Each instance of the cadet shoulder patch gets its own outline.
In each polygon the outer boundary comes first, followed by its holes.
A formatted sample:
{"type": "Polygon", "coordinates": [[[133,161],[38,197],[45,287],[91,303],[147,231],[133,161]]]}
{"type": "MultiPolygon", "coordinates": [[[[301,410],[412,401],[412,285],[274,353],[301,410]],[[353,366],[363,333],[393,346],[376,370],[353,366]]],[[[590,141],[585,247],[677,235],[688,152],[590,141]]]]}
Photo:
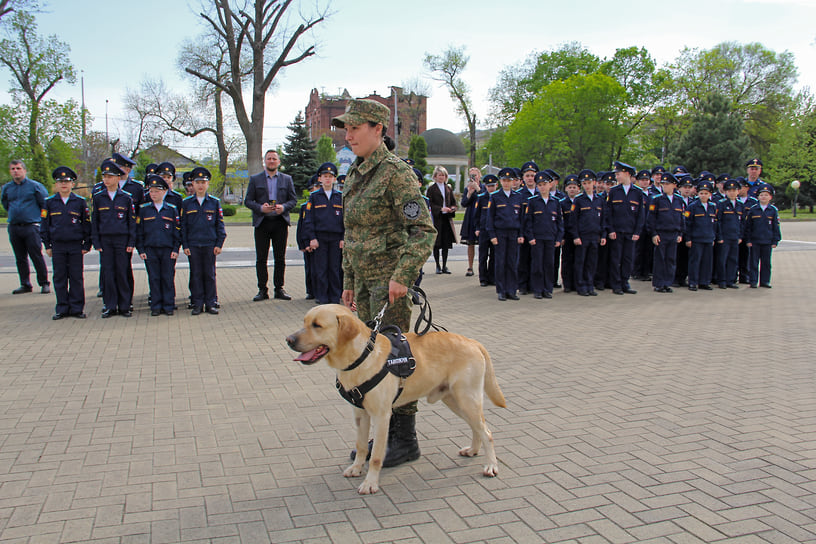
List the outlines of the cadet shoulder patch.
{"type": "Polygon", "coordinates": [[[410,220],[415,220],[419,217],[421,212],[421,208],[418,202],[411,200],[413,201],[406,202],[403,206],[403,213],[406,218],[410,220]]]}

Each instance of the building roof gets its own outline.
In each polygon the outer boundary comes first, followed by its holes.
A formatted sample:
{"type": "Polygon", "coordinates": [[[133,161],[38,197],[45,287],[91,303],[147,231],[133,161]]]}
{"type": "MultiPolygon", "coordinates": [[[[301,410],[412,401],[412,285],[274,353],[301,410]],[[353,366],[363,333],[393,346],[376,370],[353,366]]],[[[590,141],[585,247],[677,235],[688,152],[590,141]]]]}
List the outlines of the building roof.
{"type": "Polygon", "coordinates": [[[427,145],[427,151],[428,157],[441,156],[449,157],[454,156],[464,156],[467,154],[461,138],[448,130],[438,128],[428,130],[421,134],[427,145]]]}

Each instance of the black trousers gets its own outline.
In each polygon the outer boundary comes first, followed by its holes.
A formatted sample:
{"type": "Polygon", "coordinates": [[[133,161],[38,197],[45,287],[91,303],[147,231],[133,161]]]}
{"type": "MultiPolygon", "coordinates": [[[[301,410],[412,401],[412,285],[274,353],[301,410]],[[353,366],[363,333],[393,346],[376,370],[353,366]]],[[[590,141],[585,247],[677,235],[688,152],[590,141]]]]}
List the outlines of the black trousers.
{"type": "Polygon", "coordinates": [[[547,240],[535,239],[535,245],[530,245],[531,259],[530,263],[531,267],[530,287],[534,293],[548,293],[552,294],[554,281],[555,244],[555,240],[547,240]]]}
{"type": "Polygon", "coordinates": [[[175,271],[176,259],[171,258],[172,247],[145,247],[146,258],[144,262],[148,277],[150,297],[150,304],[151,310],[163,310],[167,312],[173,311],[175,307],[175,271]]]}
{"type": "Polygon", "coordinates": [[[29,260],[30,257],[36,271],[38,285],[43,286],[48,284],[48,272],[42,252],[42,244],[39,229],[39,223],[21,224],[8,224],[8,230],[9,240],[15,255],[16,263],[21,286],[31,287],[29,260]]]}
{"type": "Polygon", "coordinates": [[[284,287],[285,255],[289,225],[280,217],[266,217],[254,230],[254,236],[256,255],[256,271],[259,291],[267,291],[269,277],[267,264],[271,242],[274,263],[273,280],[274,289],[278,289],[284,287]]]}
{"type": "Polygon", "coordinates": [[[758,282],[761,285],[769,285],[771,274],[771,260],[773,248],[771,244],[758,244],[754,243],[749,249],[750,263],[750,283],[755,286],[758,282]]]}
{"type": "Polygon", "coordinates": [[[656,288],[670,287],[675,277],[677,261],[677,253],[679,245],[676,240],[677,238],[677,233],[660,232],[660,241],[658,245],[654,246],[653,273],[652,285],[656,288]]]}
{"type": "Polygon", "coordinates": [[[574,266],[576,247],[572,239],[565,239],[561,247],[561,276],[563,288],[567,290],[574,291],[576,290],[576,284],[574,266]]]}
{"type": "Polygon", "coordinates": [[[84,288],[83,265],[82,241],[75,242],[53,242],[52,247],[52,266],[54,290],[57,302],[55,308],[55,313],[75,315],[83,313],[85,301],[84,288]]]}
{"type": "Polygon", "coordinates": [[[317,233],[318,247],[313,253],[313,265],[311,281],[312,293],[319,303],[340,303],[342,291],[342,250],[339,245],[341,240],[340,235],[325,235],[317,233]]]}
{"type": "Polygon", "coordinates": [[[132,255],[126,251],[128,235],[101,235],[101,243],[102,269],[104,273],[103,300],[106,310],[123,312],[128,310],[132,302],[131,288],[128,277],[129,265],[132,255]]]}
{"type": "Polygon", "coordinates": [[[481,230],[479,236],[479,243],[478,262],[479,278],[480,282],[484,282],[491,284],[495,284],[495,260],[494,247],[490,240],[486,230],[481,230]]]}
{"type": "MultiPolygon", "coordinates": [[[[608,244],[609,248],[609,282],[613,289],[628,289],[634,260],[636,241],[632,241],[632,233],[622,233],[618,232],[615,240],[609,240],[608,244]]],[[[655,263],[655,270],[658,265],[655,263]]]]}
{"type": "Polygon", "coordinates": [[[189,264],[191,296],[191,302],[194,308],[213,307],[216,301],[215,263],[214,246],[191,246],[189,249],[191,254],[188,256],[189,264]]]}
{"type": "Polygon", "coordinates": [[[589,237],[582,238],[582,244],[574,246],[575,250],[574,263],[574,274],[575,288],[578,293],[589,292],[593,291],[596,284],[596,271],[598,264],[598,260],[600,244],[596,235],[595,240],[589,241],[589,237]]]}
{"type": "Polygon", "coordinates": [[[710,242],[696,242],[692,241],[692,246],[689,250],[688,271],[688,285],[709,285],[712,281],[712,266],[714,245],[710,242]]]}

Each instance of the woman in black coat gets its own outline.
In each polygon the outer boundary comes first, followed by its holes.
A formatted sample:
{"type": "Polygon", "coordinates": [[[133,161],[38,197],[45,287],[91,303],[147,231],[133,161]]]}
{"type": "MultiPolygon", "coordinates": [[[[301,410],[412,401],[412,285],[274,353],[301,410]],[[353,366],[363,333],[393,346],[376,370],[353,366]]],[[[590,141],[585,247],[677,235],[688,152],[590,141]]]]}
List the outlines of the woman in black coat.
{"type": "Polygon", "coordinates": [[[434,225],[437,231],[437,235],[433,250],[437,274],[451,274],[446,264],[449,250],[456,241],[456,237],[453,227],[453,221],[456,209],[456,201],[451,187],[447,184],[448,174],[446,169],[442,166],[435,166],[433,174],[434,183],[429,186],[426,192],[434,225]],[[440,252],[442,260],[440,265],[440,252]]]}

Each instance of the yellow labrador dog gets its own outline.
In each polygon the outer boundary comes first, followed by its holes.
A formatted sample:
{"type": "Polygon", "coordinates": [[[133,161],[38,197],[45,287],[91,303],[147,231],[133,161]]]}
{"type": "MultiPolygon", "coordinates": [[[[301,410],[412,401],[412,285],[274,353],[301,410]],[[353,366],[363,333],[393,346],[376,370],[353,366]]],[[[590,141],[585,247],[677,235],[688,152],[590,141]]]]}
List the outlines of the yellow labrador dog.
{"type": "MultiPolygon", "coordinates": [[[[468,423],[473,433],[471,445],[458,451],[461,456],[476,456],[483,443],[486,451],[486,463],[483,470],[485,476],[492,477],[498,474],[498,465],[491,433],[486,424],[483,413],[483,393],[497,406],[505,408],[505,400],[497,382],[491,360],[485,348],[477,341],[447,332],[433,332],[420,336],[410,333],[406,335],[416,362],[415,371],[401,384],[404,388],[396,399],[401,380],[390,372],[363,397],[361,409],[355,408],[357,458],[343,473],[345,477],[361,476],[368,449],[369,429],[373,420],[374,442],[368,473],[357,491],[362,495],[378,492],[378,481],[385,453],[392,406],[400,406],[424,397],[431,403],[441,400],[456,414],[468,423]]],[[[338,383],[348,392],[367,382],[381,371],[391,350],[390,340],[378,334],[371,350],[358,366],[348,370],[367,351],[372,331],[345,306],[331,304],[316,306],[305,315],[303,328],[286,338],[288,346],[302,354],[294,360],[310,366],[322,358],[338,372],[338,383]]]]}

